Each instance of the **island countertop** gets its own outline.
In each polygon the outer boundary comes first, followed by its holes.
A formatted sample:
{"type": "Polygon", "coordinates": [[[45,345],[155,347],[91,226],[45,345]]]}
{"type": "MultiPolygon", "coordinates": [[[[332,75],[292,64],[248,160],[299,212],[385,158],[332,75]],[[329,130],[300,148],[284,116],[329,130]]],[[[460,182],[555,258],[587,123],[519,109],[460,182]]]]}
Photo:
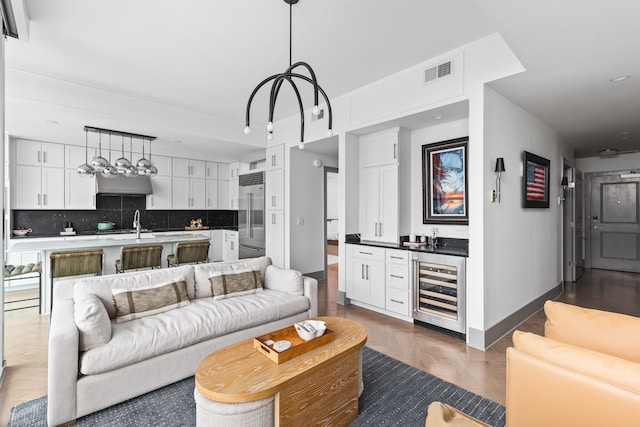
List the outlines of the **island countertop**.
{"type": "Polygon", "coordinates": [[[141,233],[141,238],[137,239],[135,233],[123,234],[119,234],[55,237],[32,238],[26,239],[12,239],[7,248],[7,252],[38,251],[48,251],[70,249],[78,249],[98,247],[102,248],[111,247],[116,247],[147,243],[172,243],[183,241],[210,239],[210,235],[197,232],[188,232],[150,233],[141,233]]]}

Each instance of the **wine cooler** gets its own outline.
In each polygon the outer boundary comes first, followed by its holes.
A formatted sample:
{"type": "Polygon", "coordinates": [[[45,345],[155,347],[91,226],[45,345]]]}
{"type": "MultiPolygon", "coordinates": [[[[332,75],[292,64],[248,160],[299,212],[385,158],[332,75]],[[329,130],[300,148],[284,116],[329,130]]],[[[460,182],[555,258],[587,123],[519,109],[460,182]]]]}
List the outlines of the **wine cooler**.
{"type": "Polygon", "coordinates": [[[463,334],[466,334],[465,311],[465,274],[466,258],[455,256],[427,253],[415,253],[413,264],[414,303],[413,316],[415,320],[433,325],[463,334]]]}

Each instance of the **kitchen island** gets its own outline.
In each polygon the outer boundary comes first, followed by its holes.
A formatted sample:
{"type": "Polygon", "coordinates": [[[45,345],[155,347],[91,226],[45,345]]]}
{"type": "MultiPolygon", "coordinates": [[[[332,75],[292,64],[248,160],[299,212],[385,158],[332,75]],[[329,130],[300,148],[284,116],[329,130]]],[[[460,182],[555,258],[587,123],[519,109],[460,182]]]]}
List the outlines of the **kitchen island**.
{"type": "Polygon", "coordinates": [[[142,233],[138,240],[135,233],[70,236],[34,238],[12,238],[7,243],[7,253],[30,252],[39,252],[38,258],[42,261],[41,304],[43,314],[49,313],[52,288],[51,284],[49,259],[51,252],[63,250],[74,250],[90,248],[100,248],[104,249],[103,264],[103,274],[115,274],[115,262],[120,256],[120,249],[124,246],[143,244],[163,244],[162,265],[166,265],[166,255],[173,253],[176,242],[211,239],[210,232],[176,232],[156,233],[150,232],[142,233]]]}

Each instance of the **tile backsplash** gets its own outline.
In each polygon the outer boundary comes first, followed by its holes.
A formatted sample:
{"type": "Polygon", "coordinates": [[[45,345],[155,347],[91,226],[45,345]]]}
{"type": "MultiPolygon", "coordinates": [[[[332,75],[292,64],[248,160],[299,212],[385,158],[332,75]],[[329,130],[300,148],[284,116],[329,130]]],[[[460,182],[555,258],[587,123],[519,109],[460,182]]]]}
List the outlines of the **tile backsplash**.
{"type": "Polygon", "coordinates": [[[66,222],[72,222],[74,229],[78,234],[96,232],[98,222],[115,222],[114,229],[132,229],[134,212],[140,209],[140,221],[143,228],[154,230],[161,230],[182,229],[189,224],[191,219],[202,218],[203,224],[213,228],[226,227],[233,228],[238,226],[238,211],[226,210],[146,210],[146,196],[115,196],[97,195],[96,210],[11,210],[11,228],[23,227],[32,229],[31,237],[58,235],[63,229],[66,222]]]}

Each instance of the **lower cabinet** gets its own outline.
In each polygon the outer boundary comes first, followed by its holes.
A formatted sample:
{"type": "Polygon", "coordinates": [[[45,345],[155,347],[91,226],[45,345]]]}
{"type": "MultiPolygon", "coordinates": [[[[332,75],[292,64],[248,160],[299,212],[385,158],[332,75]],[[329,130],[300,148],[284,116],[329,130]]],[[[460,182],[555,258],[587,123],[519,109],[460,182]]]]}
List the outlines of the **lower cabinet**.
{"type": "Polygon", "coordinates": [[[411,301],[410,296],[410,251],[386,249],[386,273],[385,277],[386,287],[386,297],[385,308],[390,311],[406,316],[410,316],[411,301]]]}
{"type": "Polygon", "coordinates": [[[347,245],[348,249],[347,272],[347,297],[354,300],[380,308],[385,308],[385,249],[381,248],[357,245],[347,245]]]}
{"type": "Polygon", "coordinates": [[[410,266],[411,252],[403,250],[381,248],[381,247],[347,244],[347,282],[346,287],[347,297],[356,303],[360,302],[369,306],[381,309],[380,312],[407,320],[411,320],[411,271],[410,266]]]}

